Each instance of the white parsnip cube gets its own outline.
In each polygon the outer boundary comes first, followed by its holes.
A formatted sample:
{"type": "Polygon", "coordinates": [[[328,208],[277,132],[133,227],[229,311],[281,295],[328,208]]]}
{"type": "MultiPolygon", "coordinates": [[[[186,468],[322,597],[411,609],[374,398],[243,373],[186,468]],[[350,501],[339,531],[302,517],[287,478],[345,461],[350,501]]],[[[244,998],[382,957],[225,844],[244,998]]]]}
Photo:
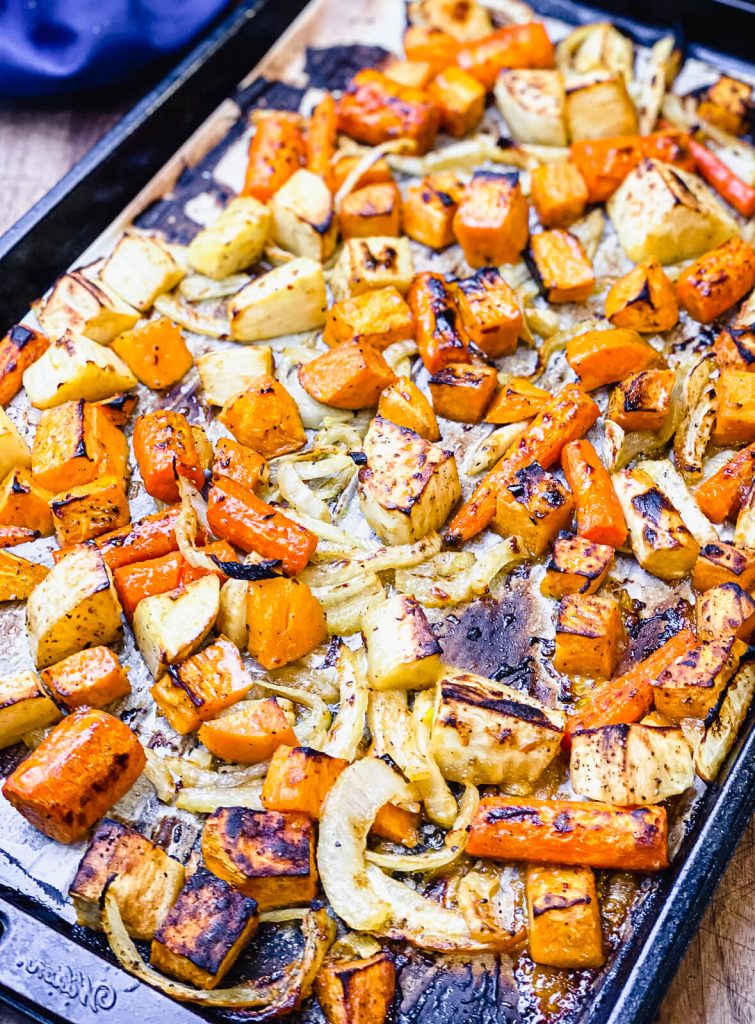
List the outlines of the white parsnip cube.
{"type": "Polygon", "coordinates": [[[99,401],[135,387],[137,379],[122,359],[114,352],[86,337],[67,332],[54,341],[40,358],[26,370],[23,376],[23,382],[31,404],[40,409],[47,409],[71,400],[99,401]]]}
{"type": "Polygon", "coordinates": [[[748,664],[741,667],[724,689],[715,705],[703,721],[685,720],[682,727],[693,748],[695,769],[698,775],[706,782],[714,782],[735,741],[755,696],[755,666],[748,664]]]}
{"type": "Polygon", "coordinates": [[[504,118],[513,138],[517,141],[526,143],[564,147],[567,143],[565,120],[566,93],[561,72],[554,70],[522,69],[505,69],[499,74],[495,87],[495,95],[497,106],[504,118]]]}
{"type": "Polygon", "coordinates": [[[403,295],[409,290],[414,274],[413,260],[408,238],[375,236],[364,238],[353,238],[345,241],[332,274],[331,285],[335,299],[339,301],[370,291],[393,286],[403,295]]]}
{"type": "Polygon", "coordinates": [[[273,361],[272,350],[267,345],[241,348],[213,350],[197,358],[195,363],[203,389],[205,401],[212,405],[221,406],[248,388],[256,377],[273,374],[273,361]]]}
{"type": "Polygon", "coordinates": [[[302,168],[294,173],[289,179],[274,195],[270,204],[272,216],[272,238],[280,247],[296,255],[323,262],[328,259],[335,249],[337,237],[337,224],[334,211],[332,193],[321,176],[302,168]]]}
{"type": "Polygon", "coordinates": [[[262,255],[269,233],[271,218],[269,209],[254,197],[237,197],[231,201],[215,222],[198,233],[189,245],[187,253],[188,263],[192,268],[213,279],[218,280],[227,277],[256,263],[262,255]]]}
{"type": "Polygon", "coordinates": [[[423,609],[415,599],[407,595],[397,594],[371,608],[363,618],[362,627],[367,649],[369,679],[372,686],[378,690],[401,689],[418,689],[434,684],[440,670],[441,647],[432,630],[423,609]]]}
{"type": "Polygon", "coordinates": [[[321,264],[308,258],[297,258],[264,274],[244,287],[230,300],[229,307],[233,339],[249,342],[315,330],[323,326],[326,320],[327,304],[324,275],[321,264]]]}
{"type": "Polygon", "coordinates": [[[102,345],[108,345],[121,333],[133,327],[139,319],[138,311],[112,291],[104,281],[90,277],[85,270],[74,270],[59,278],[38,314],[39,320],[45,332],[51,337],[57,337],[68,331],[85,336],[102,345]]]}
{"type": "Polygon", "coordinates": [[[20,741],[25,734],[33,730],[44,728],[55,723],[61,719],[62,715],[52,700],[43,690],[39,679],[35,672],[27,670],[13,675],[0,678],[0,749],[10,746],[20,741]]]}
{"type": "Polygon", "coordinates": [[[619,73],[615,74],[600,71],[570,79],[567,85],[566,106],[566,120],[571,141],[636,134],[637,130],[637,113],[627,90],[624,76],[619,73]]]}
{"type": "Polygon", "coordinates": [[[137,644],[152,675],[157,680],[173,665],[183,660],[196,650],[212,629],[218,616],[220,599],[220,584],[217,576],[209,574],[176,590],[147,597],[141,600],[135,610],[133,621],[134,634],[137,644]]]}
{"type": "Polygon", "coordinates": [[[103,282],[115,293],[136,309],[143,311],[150,310],[157,296],[175,288],[185,275],[185,270],[180,266],[166,247],[156,237],[126,232],[119,240],[103,266],[100,275],[103,282]]]}

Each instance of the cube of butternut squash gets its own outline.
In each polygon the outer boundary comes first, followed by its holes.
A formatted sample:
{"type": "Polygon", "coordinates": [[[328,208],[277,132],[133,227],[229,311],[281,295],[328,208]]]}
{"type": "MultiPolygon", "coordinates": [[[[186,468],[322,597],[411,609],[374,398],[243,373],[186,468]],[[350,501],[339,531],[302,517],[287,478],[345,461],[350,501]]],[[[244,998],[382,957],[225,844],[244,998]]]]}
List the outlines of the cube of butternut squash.
{"type": "Polygon", "coordinates": [[[135,829],[106,817],[96,826],[69,890],[78,923],[96,931],[101,930],[101,901],[106,891],[115,894],[126,930],[136,940],[151,940],[163,922],[184,884],[185,867],[135,829]]]}
{"type": "Polygon", "coordinates": [[[440,669],[441,647],[430,626],[423,608],[414,598],[404,594],[395,594],[367,611],[363,621],[363,630],[367,652],[369,680],[374,689],[418,689],[434,684],[440,669]]]}
{"type": "Polygon", "coordinates": [[[622,380],[630,374],[648,368],[658,361],[658,352],[634,331],[628,329],[612,328],[605,330],[589,330],[570,339],[566,347],[566,358],[573,370],[578,374],[583,389],[589,391],[622,380]]]}
{"type": "Polygon", "coordinates": [[[528,946],[530,956],[535,963],[561,968],[579,969],[600,967],[604,961],[600,909],[593,870],[588,867],[566,867],[546,865],[528,865],[525,888],[528,914],[528,946]]]}
{"type": "Polygon", "coordinates": [[[298,742],[290,721],[291,713],[287,715],[274,696],[258,700],[245,700],[225,710],[212,720],[202,724],[199,731],[199,740],[216,758],[238,764],[259,764],[269,761],[279,745],[294,745],[298,742]]]}
{"type": "Polygon", "coordinates": [[[258,924],[257,906],[254,900],[241,894],[234,887],[201,866],[189,877],[152,941],[150,959],[153,966],[164,973],[203,989],[214,989],[224,978],[256,931],[258,924]]]}
{"type": "Polygon", "coordinates": [[[523,325],[522,314],[514,292],[495,267],[483,267],[470,277],[458,281],[455,286],[455,298],[464,329],[470,340],[488,356],[495,358],[514,353],[523,325]]]}
{"type": "Polygon", "coordinates": [[[734,369],[725,369],[721,373],[716,385],[717,408],[712,437],[713,443],[723,447],[732,445],[747,444],[755,440],[755,376],[748,372],[734,369]]]}
{"type": "Polygon", "coordinates": [[[718,333],[714,346],[716,365],[722,370],[727,368],[752,372],[755,368],[755,291],[753,291],[730,323],[718,333]]]}
{"type": "Polygon", "coordinates": [[[401,194],[396,184],[392,182],[367,185],[350,193],[343,199],[339,211],[339,222],[342,235],[344,239],[373,236],[395,237],[401,234],[401,194]]]}
{"type": "Polygon", "coordinates": [[[267,810],[302,814],[314,819],[319,819],[323,802],[342,771],[348,766],[348,761],[308,747],[292,747],[283,745],[278,747],[271,760],[263,785],[261,797],[263,805],[267,810]]]}
{"type": "Polygon", "coordinates": [[[517,172],[507,174],[478,170],[467,187],[454,219],[454,231],[467,261],[473,268],[517,262],[529,236],[528,205],[522,192],[517,172]]]}
{"type": "Polygon", "coordinates": [[[212,467],[213,479],[224,477],[231,479],[252,491],[256,491],[260,484],[266,483],[269,478],[269,467],[266,461],[254,450],[229,438],[220,438],[215,446],[212,467]]]}
{"type": "Polygon", "coordinates": [[[702,592],[727,582],[737,583],[744,591],[750,591],[755,583],[755,553],[723,541],[703,545],[693,568],[692,581],[695,590],[702,592]]]}
{"type": "Polygon", "coordinates": [[[32,825],[59,843],[73,843],[83,838],[94,823],[100,818],[130,789],[145,767],[145,753],[137,737],[125,723],[100,709],[79,708],[61,721],[7,779],[2,794],[32,825]]]}
{"type": "Polygon", "coordinates": [[[440,112],[441,129],[456,137],[462,137],[470,132],[480,121],[484,112],[486,95],[484,86],[470,74],[456,65],[450,65],[440,71],[429,85],[428,93],[434,101],[440,112]]]}
{"type": "Polygon", "coordinates": [[[308,586],[300,580],[278,577],[273,579],[256,581],[248,585],[247,600],[248,651],[266,670],[278,668],[309,653],[327,638],[327,625],[323,608],[308,586]]]}
{"type": "Polygon", "coordinates": [[[285,387],[273,377],[265,375],[255,379],[246,390],[230,399],[223,408],[218,418],[241,444],[253,449],[266,459],[296,451],[306,444],[306,435],[296,403],[285,387]]]}
{"type": "Polygon", "coordinates": [[[558,478],[535,462],[517,472],[511,482],[500,487],[498,492],[494,528],[503,535],[520,537],[528,551],[535,556],[540,555],[562,530],[569,530],[574,512],[574,502],[571,494],[558,478]]]}
{"type": "MultiPolygon", "coordinates": [[[[35,588],[47,575],[49,571],[46,567],[5,551],[0,551],[0,602],[26,600],[35,588]]],[[[24,539],[34,540],[34,533],[24,539]]]]}
{"type": "Polygon", "coordinates": [[[382,950],[368,958],[327,963],[319,970],[315,983],[315,993],[329,1024],[384,1024],[391,1008],[395,991],[395,966],[393,957],[390,952],[382,950]]]}
{"type": "Polygon", "coordinates": [[[408,186],[403,206],[403,228],[406,235],[429,248],[439,250],[451,245],[455,240],[453,221],[465,187],[454,172],[439,172],[425,177],[420,183],[408,186]]]}
{"type": "Polygon", "coordinates": [[[0,678],[0,750],[19,742],[26,733],[54,724],[62,717],[57,707],[44,690],[36,673],[28,670],[0,678]]]}
{"type": "Polygon", "coordinates": [[[452,363],[439,370],[430,377],[429,386],[435,412],[448,419],[469,423],[479,422],[483,417],[492,399],[497,387],[497,374],[494,367],[461,363],[452,363]]]}
{"type": "Polygon", "coordinates": [[[331,286],[335,299],[339,301],[372,290],[393,286],[403,295],[408,291],[414,273],[412,254],[407,238],[374,236],[367,238],[347,239],[342,248],[331,278],[331,286]]]}
{"type": "Polygon", "coordinates": [[[439,125],[439,111],[428,95],[420,90],[410,88],[393,81],[375,69],[363,69],[354,76],[338,102],[338,130],[356,140],[373,146],[397,138],[405,139],[409,151],[422,154],[432,147],[439,125]]]}
{"type": "Polygon", "coordinates": [[[252,686],[252,678],[244,666],[237,648],[231,641],[221,636],[206,648],[183,661],[180,665],[172,665],[152,687],[150,692],[173,729],[181,735],[196,731],[203,722],[212,720],[223,710],[243,699],[252,686]]]}
{"type": "Polygon", "coordinates": [[[233,885],[245,895],[253,898],[261,911],[310,902],[316,894],[317,876],[314,856],[315,852],[314,831],[311,820],[303,814],[258,811],[237,807],[217,809],[207,820],[202,836],[202,852],[204,860],[210,870],[233,885]]]}
{"type": "Polygon", "coordinates": [[[50,502],[56,538],[61,547],[82,543],[127,524],[130,520],[130,510],[121,479],[112,475],[105,475],[95,480],[55,495],[50,502]]]}
{"type": "Polygon", "coordinates": [[[18,467],[10,471],[0,486],[0,525],[24,527],[33,531],[40,536],[49,536],[53,531],[53,521],[50,505],[51,494],[39,484],[28,468],[18,467]]]}
{"type": "Polygon", "coordinates": [[[381,393],[377,412],[379,416],[399,426],[408,428],[429,441],[437,441],[441,437],[435,414],[425,395],[410,378],[401,376],[381,393]]]}
{"type": "Polygon", "coordinates": [[[672,369],[650,368],[629,375],[615,387],[611,394],[606,417],[618,424],[624,431],[647,431],[656,432],[660,430],[669,412],[671,395],[675,381],[675,373],[672,369]]]}
{"type": "Polygon", "coordinates": [[[595,275],[590,261],[580,240],[564,229],[555,229],[533,235],[530,242],[532,256],[537,273],[548,301],[554,303],[584,302],[590,295],[595,285],[595,275]]]}
{"type": "Polygon", "coordinates": [[[318,401],[336,408],[353,410],[376,406],[382,391],[395,381],[396,377],[379,351],[361,340],[353,339],[337,344],[311,362],[300,366],[298,373],[299,381],[304,390],[318,401]]]}
{"type": "Polygon", "coordinates": [[[455,63],[461,44],[454,36],[443,30],[434,26],[413,24],[406,29],[403,38],[403,46],[407,57],[414,61],[427,61],[437,73],[444,68],[455,63]]]}
{"type": "Polygon", "coordinates": [[[678,322],[678,305],[674,286],[657,260],[649,259],[643,261],[613,284],[606,297],[605,310],[607,319],[617,327],[628,328],[643,333],[652,333],[669,330],[678,322]]]}
{"type": "Polygon", "coordinates": [[[563,599],[557,612],[555,647],[553,663],[557,671],[567,674],[606,679],[611,677],[617,664],[624,632],[618,603],[614,598],[595,595],[570,594],[563,599]]]}
{"type": "Polygon", "coordinates": [[[501,387],[489,408],[485,417],[485,422],[501,425],[517,423],[531,418],[539,413],[545,404],[552,399],[551,392],[532,384],[527,378],[511,377],[501,387]]]}
{"type": "Polygon", "coordinates": [[[746,646],[741,640],[732,636],[701,643],[666,669],[653,681],[655,706],[660,713],[674,720],[690,717],[704,719],[716,704],[720,695],[737,670],[746,646]]]}
{"type": "Polygon", "coordinates": [[[169,667],[185,659],[198,648],[214,626],[219,610],[219,598],[220,584],[217,576],[210,574],[171,591],[146,597],[139,602],[135,609],[132,626],[135,638],[143,657],[155,680],[159,680],[169,667]]]}
{"type": "Polygon", "coordinates": [[[723,639],[733,636],[748,642],[755,630],[755,599],[736,582],[726,582],[707,589],[698,599],[695,606],[695,613],[698,639],[702,642],[723,639]]]}
{"type": "Polygon", "coordinates": [[[31,594],[27,603],[27,625],[31,654],[37,667],[45,667],[87,647],[110,643],[121,637],[121,609],[108,567],[100,551],[93,546],[84,546],[71,551],[54,566],[31,594]]]}
{"type": "Polygon", "coordinates": [[[54,665],[42,671],[41,678],[46,688],[60,704],[72,709],[84,706],[102,708],[128,695],[131,689],[128,677],[115,654],[107,646],[97,646],[71,655],[54,665]]]}
{"type": "Polygon", "coordinates": [[[125,479],[128,457],[128,444],[122,431],[112,423],[104,407],[82,401],[67,402],[43,412],[33,440],[31,468],[33,475],[41,486],[51,493],[58,493],[68,488],[88,483],[103,475],[115,475],[125,479]]]}
{"type": "Polygon", "coordinates": [[[567,228],[583,215],[589,197],[587,185],[577,165],[568,161],[541,164],[531,171],[530,196],[541,224],[546,228],[567,228]]]}
{"type": "Polygon", "coordinates": [[[678,301],[695,320],[707,324],[725,312],[755,286],[755,249],[738,236],[734,236],[716,248],[707,252],[682,272],[676,283],[678,301]]]}
{"type": "Polygon", "coordinates": [[[590,541],[574,534],[562,533],[555,540],[546,567],[546,572],[541,583],[541,591],[543,595],[552,598],[560,598],[570,594],[591,594],[596,592],[604,582],[613,563],[614,549],[608,546],[590,541]]]}
{"type": "Polygon", "coordinates": [[[415,328],[414,319],[411,309],[395,287],[391,286],[361,294],[336,303],[330,308],[322,339],[330,346],[350,340],[358,340],[380,351],[397,341],[414,338],[415,328]]]}
{"type": "Polygon", "coordinates": [[[23,324],[13,325],[0,341],[0,406],[6,406],[21,389],[23,373],[44,353],[49,345],[49,340],[42,332],[23,324]]]}

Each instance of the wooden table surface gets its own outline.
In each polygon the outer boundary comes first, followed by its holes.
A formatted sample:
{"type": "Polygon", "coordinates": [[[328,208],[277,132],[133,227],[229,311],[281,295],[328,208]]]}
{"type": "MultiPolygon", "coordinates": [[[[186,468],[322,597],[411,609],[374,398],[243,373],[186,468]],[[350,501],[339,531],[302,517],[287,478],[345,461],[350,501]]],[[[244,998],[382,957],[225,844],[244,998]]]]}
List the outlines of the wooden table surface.
{"type": "MultiPolygon", "coordinates": [[[[686,956],[658,1017],[660,1024],[755,1024],[755,822],[751,824],[686,956]]],[[[0,107],[0,234],[53,185],[84,152],[101,136],[134,101],[129,101],[107,98],[95,106],[56,109],[40,106],[29,108],[0,107]]],[[[22,1019],[0,1008],[0,1023],[12,1024],[22,1019]]]]}

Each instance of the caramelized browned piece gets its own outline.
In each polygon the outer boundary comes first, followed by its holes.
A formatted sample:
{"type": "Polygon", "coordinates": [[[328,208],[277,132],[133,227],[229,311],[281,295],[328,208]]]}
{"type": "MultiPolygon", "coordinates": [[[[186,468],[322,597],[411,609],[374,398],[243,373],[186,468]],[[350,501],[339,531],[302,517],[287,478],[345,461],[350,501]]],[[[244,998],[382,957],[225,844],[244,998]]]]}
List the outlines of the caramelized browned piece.
{"type": "Polygon", "coordinates": [[[338,102],[338,127],[341,132],[367,145],[375,145],[394,139],[405,139],[412,150],[421,154],[430,149],[435,139],[440,120],[439,110],[425,92],[400,85],[376,70],[366,69],[356,74],[338,102]]]}

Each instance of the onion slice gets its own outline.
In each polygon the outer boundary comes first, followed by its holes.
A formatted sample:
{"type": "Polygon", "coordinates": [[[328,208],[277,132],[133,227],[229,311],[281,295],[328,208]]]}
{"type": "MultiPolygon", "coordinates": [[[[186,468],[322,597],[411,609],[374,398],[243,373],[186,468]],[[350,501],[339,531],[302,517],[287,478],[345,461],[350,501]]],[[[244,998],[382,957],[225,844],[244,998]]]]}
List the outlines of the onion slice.
{"type": "MultiPolygon", "coordinates": [[[[262,1019],[284,1013],[298,1006],[310,994],[315,977],[335,936],[335,925],[324,910],[311,911],[306,914],[302,923],[305,945],[301,957],[287,967],[282,977],[272,982],[251,980],[225,989],[201,990],[166,977],[144,962],[124,925],[115,894],[108,890],[103,899],[102,924],[110,946],[122,967],[129,973],[174,999],[209,1007],[244,1008],[258,1008],[265,1011],[262,1019]]],[[[257,1015],[250,1014],[245,1019],[254,1020],[257,1015]]]]}
{"type": "Polygon", "coordinates": [[[210,532],[207,520],[207,506],[197,488],[187,479],[181,476],[176,476],[176,481],[181,501],[181,509],[176,522],[175,533],[179,551],[183,558],[194,567],[217,573],[218,566],[210,556],[197,547],[196,538],[200,524],[206,532],[210,532]]]}
{"type": "Polygon", "coordinates": [[[356,757],[363,738],[369,698],[369,692],[364,664],[364,651],[354,652],[342,644],[338,657],[337,669],[340,687],[340,706],[322,749],[326,754],[352,761],[356,757]]]}

